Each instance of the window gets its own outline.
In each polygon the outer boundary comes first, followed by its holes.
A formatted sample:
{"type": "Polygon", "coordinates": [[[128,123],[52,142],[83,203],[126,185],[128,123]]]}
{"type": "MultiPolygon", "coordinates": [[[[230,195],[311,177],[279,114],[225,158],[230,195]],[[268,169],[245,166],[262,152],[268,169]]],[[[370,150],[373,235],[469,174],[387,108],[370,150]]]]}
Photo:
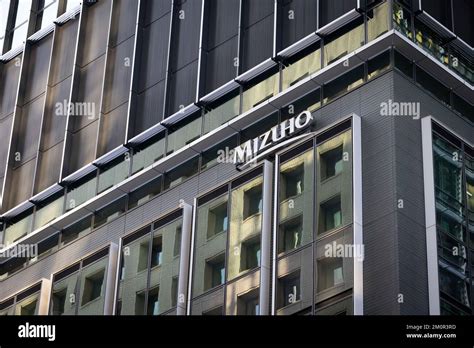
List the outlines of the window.
{"type": "Polygon", "coordinates": [[[394,25],[394,28],[405,36],[411,39],[413,38],[412,28],[411,21],[411,16],[409,11],[397,2],[393,2],[393,12],[392,17],[394,25]]]}
{"type": "Polygon", "coordinates": [[[92,198],[96,195],[96,177],[95,172],[77,182],[69,187],[66,196],[66,211],[72,210],[83,203],[92,198]]]}
{"type": "Polygon", "coordinates": [[[0,55],[4,54],[3,53],[3,45],[5,38],[5,31],[6,31],[8,15],[10,0],[0,0],[0,55]]]}
{"type": "Polygon", "coordinates": [[[413,79],[413,66],[411,61],[396,50],[394,52],[394,66],[401,72],[411,79],[412,77],[413,79]]]}
{"type": "Polygon", "coordinates": [[[304,187],[304,167],[303,162],[297,166],[289,169],[282,173],[281,178],[281,184],[284,189],[284,194],[282,198],[287,199],[291,197],[297,196],[302,194],[304,187]]]}
{"type": "Polygon", "coordinates": [[[219,233],[226,232],[228,227],[227,204],[227,202],[224,202],[219,205],[209,210],[208,219],[208,228],[207,239],[211,238],[219,233]]]}
{"type": "Polygon", "coordinates": [[[258,289],[251,291],[248,293],[241,295],[237,297],[237,315],[256,315],[260,314],[260,310],[258,289]]]}
{"type": "Polygon", "coordinates": [[[344,282],[343,275],[343,258],[332,257],[334,258],[325,258],[318,261],[318,291],[322,291],[327,289],[341,284],[344,282]]]}
{"type": "Polygon", "coordinates": [[[194,262],[192,295],[197,296],[214,287],[224,283],[225,279],[225,256],[228,234],[223,232],[227,232],[229,223],[227,215],[228,197],[227,191],[227,186],[220,191],[212,192],[205,196],[199,198],[198,202],[196,222],[194,262]]]}
{"type": "Polygon", "coordinates": [[[205,283],[206,285],[205,290],[213,288],[222,284],[224,284],[225,280],[225,270],[224,253],[206,261],[205,283]]]}
{"type": "Polygon", "coordinates": [[[32,298],[34,299],[27,299],[25,300],[21,303],[17,305],[19,308],[19,314],[22,315],[34,315],[38,312],[36,310],[38,302],[37,297],[32,298]]]}
{"type": "Polygon", "coordinates": [[[201,136],[202,121],[201,112],[199,111],[194,115],[172,126],[173,131],[168,134],[167,142],[166,155],[170,155],[171,153],[175,152],[196,140],[201,136]]]}
{"type": "Polygon", "coordinates": [[[160,315],[169,311],[176,306],[178,299],[178,281],[179,277],[181,230],[182,223],[181,210],[177,210],[157,220],[153,225],[153,229],[149,225],[123,238],[123,247],[121,253],[119,292],[117,303],[121,305],[119,315],[160,315]]]}
{"type": "Polygon", "coordinates": [[[325,180],[341,173],[342,172],[343,150],[343,146],[341,145],[336,148],[323,153],[321,153],[321,180],[325,180]]]}
{"type": "Polygon", "coordinates": [[[263,208],[262,191],[262,186],[256,186],[244,192],[243,218],[246,219],[256,214],[261,213],[263,208]]]}
{"type": "Polygon", "coordinates": [[[294,62],[285,63],[286,67],[282,71],[282,90],[285,90],[290,87],[294,85],[300,81],[321,69],[321,51],[319,46],[314,52],[310,53],[306,56],[294,62]]]}
{"type": "Polygon", "coordinates": [[[198,172],[199,158],[200,157],[196,157],[191,160],[182,164],[165,174],[164,185],[164,190],[174,187],[178,185],[184,181],[198,172]]]}
{"type": "Polygon", "coordinates": [[[211,105],[206,106],[206,110],[204,116],[204,134],[206,134],[232,119],[239,114],[240,104],[240,97],[239,90],[235,91],[237,92],[232,93],[230,99],[223,101],[218,105],[214,107],[211,105]]]}
{"type": "Polygon", "coordinates": [[[8,22],[7,25],[5,37],[4,50],[2,51],[6,52],[11,49],[19,46],[26,40],[28,32],[28,24],[31,12],[32,0],[22,0],[10,2],[12,7],[9,11],[13,11],[13,15],[11,18],[11,22],[8,22]]]}
{"type": "Polygon", "coordinates": [[[390,51],[388,50],[373,58],[368,61],[368,78],[371,79],[379,75],[390,68],[390,51]]]}
{"type": "Polygon", "coordinates": [[[129,174],[130,166],[129,154],[127,151],[124,155],[124,158],[120,157],[104,168],[100,170],[98,181],[98,194],[117,184],[121,182],[127,178],[129,174]]]}
{"type": "Polygon", "coordinates": [[[180,255],[181,246],[182,232],[182,227],[181,225],[176,228],[176,234],[175,232],[173,255],[175,257],[179,255],[180,255]]]}
{"type": "Polygon", "coordinates": [[[201,156],[201,171],[205,170],[219,163],[229,163],[232,159],[230,150],[233,150],[238,144],[238,136],[234,135],[213,147],[203,152],[201,156]]]}
{"type": "Polygon", "coordinates": [[[416,81],[424,88],[433,94],[434,96],[447,105],[450,105],[450,92],[449,88],[445,86],[441,83],[435,78],[430,75],[420,68],[416,66],[416,81]]]}
{"type": "Polygon", "coordinates": [[[164,157],[165,151],[165,139],[162,135],[161,137],[155,138],[151,140],[144,145],[139,148],[135,149],[133,153],[132,164],[132,174],[133,174],[151,165],[155,162],[159,160],[164,157]]]}
{"type": "Polygon", "coordinates": [[[154,179],[135,190],[130,192],[128,202],[128,209],[134,208],[148,201],[157,195],[162,192],[161,184],[162,186],[162,176],[154,179]]]}
{"type": "Polygon", "coordinates": [[[204,316],[216,316],[223,315],[223,307],[221,306],[214,308],[207,311],[203,311],[202,314],[204,316]]]}
{"type": "Polygon", "coordinates": [[[283,252],[295,249],[301,246],[303,230],[303,223],[301,215],[291,220],[286,222],[285,222],[280,225],[280,233],[279,238],[280,236],[279,247],[279,252],[283,252]]]}
{"type": "Polygon", "coordinates": [[[66,297],[67,293],[67,289],[65,288],[60,290],[53,292],[52,299],[52,303],[53,307],[52,314],[55,315],[60,315],[64,314],[65,310],[66,297]]]}
{"type": "Polygon", "coordinates": [[[66,10],[68,11],[72,9],[81,4],[82,0],[67,0],[67,6],[66,10]]]}
{"type": "Polygon", "coordinates": [[[44,28],[48,25],[52,23],[58,17],[58,12],[59,0],[39,0],[37,4],[36,25],[35,31],[38,31],[44,28]]]}
{"type": "Polygon", "coordinates": [[[275,73],[262,81],[255,84],[251,87],[246,88],[242,96],[242,113],[243,113],[249,110],[267,100],[279,93],[279,73],[275,73]]]}
{"type": "Polygon", "coordinates": [[[32,226],[33,214],[32,210],[28,210],[28,211],[15,218],[8,222],[6,227],[5,232],[3,244],[9,244],[13,243],[21,238],[31,232],[32,226]]]}
{"type": "Polygon", "coordinates": [[[385,1],[380,5],[367,11],[367,29],[368,41],[371,41],[375,39],[385,33],[389,30],[390,21],[389,16],[390,13],[389,8],[389,1],[385,1]]]}
{"type": "Polygon", "coordinates": [[[92,275],[85,278],[84,290],[82,300],[82,306],[92,301],[93,301],[101,296],[103,281],[104,283],[104,277],[105,269],[102,270],[92,275]]]}
{"type": "Polygon", "coordinates": [[[323,102],[327,103],[331,101],[362,84],[364,80],[364,65],[360,65],[347,73],[327,83],[323,88],[323,102]]]}
{"type": "Polygon", "coordinates": [[[288,275],[283,277],[278,280],[278,297],[279,309],[284,307],[295,303],[301,299],[300,282],[300,272],[301,271],[297,270],[288,275]]]}
{"type": "Polygon", "coordinates": [[[354,51],[363,45],[365,40],[364,35],[365,35],[363,19],[361,18],[346,28],[341,28],[327,38],[324,45],[324,65],[325,67],[354,51]]]}
{"type": "Polygon", "coordinates": [[[147,315],[157,315],[160,313],[159,302],[159,287],[157,287],[149,291],[148,296],[147,311],[147,315]]]}
{"type": "Polygon", "coordinates": [[[62,214],[63,210],[64,199],[63,190],[59,195],[38,206],[35,215],[33,231],[45,225],[56,218],[62,214]]]}
{"type": "Polygon", "coordinates": [[[319,234],[336,228],[342,225],[342,220],[341,201],[340,196],[337,196],[321,204],[320,211],[319,234]]]}
{"type": "Polygon", "coordinates": [[[257,237],[246,241],[245,240],[242,244],[240,252],[241,254],[241,265],[240,270],[241,272],[252,269],[256,267],[260,266],[260,259],[261,255],[260,248],[260,236],[257,237]]]}
{"type": "Polygon", "coordinates": [[[75,223],[70,226],[65,228],[61,233],[61,243],[63,246],[86,234],[91,231],[92,219],[91,215],[75,223]]]}
{"type": "Polygon", "coordinates": [[[163,243],[162,236],[158,236],[153,239],[152,249],[151,266],[152,267],[159,266],[162,264],[163,248],[163,243]]]}
{"type": "Polygon", "coordinates": [[[230,211],[230,228],[228,248],[228,280],[233,279],[254,268],[260,266],[260,247],[262,216],[262,195],[263,179],[261,176],[235,188],[232,191],[230,211]]]}
{"type": "Polygon", "coordinates": [[[125,196],[116,201],[101,209],[97,211],[94,215],[94,228],[97,228],[121,215],[121,214],[125,212],[126,208],[126,203],[127,197],[125,196]]]}

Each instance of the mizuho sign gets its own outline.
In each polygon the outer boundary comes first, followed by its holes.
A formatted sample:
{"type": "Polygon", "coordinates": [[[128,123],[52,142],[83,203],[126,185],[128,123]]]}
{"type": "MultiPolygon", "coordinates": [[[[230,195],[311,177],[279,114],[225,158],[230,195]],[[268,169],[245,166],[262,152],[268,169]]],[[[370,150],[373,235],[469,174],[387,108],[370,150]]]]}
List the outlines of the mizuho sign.
{"type": "MultiPolygon", "coordinates": [[[[313,117],[309,111],[303,111],[298,115],[282,122],[261,135],[253,139],[247,141],[233,150],[233,163],[241,165],[245,163],[256,162],[260,156],[267,153],[275,150],[282,145],[287,145],[288,141],[285,141],[297,132],[309,126],[313,122],[313,117]]],[[[290,140],[295,142],[300,137],[292,139],[290,140]]]]}

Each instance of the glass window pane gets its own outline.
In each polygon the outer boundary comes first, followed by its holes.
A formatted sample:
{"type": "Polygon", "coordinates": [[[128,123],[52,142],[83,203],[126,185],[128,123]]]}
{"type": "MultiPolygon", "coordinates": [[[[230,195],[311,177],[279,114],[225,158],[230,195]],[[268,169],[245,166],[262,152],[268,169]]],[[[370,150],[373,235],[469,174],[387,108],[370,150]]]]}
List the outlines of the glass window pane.
{"type": "Polygon", "coordinates": [[[317,147],[317,177],[316,184],[318,215],[318,234],[341,227],[352,221],[352,153],[351,132],[347,131],[323,143],[317,147]]]}
{"type": "Polygon", "coordinates": [[[278,308],[282,308],[293,304],[297,302],[301,299],[300,269],[278,279],[278,285],[277,300],[278,308]]]}
{"type": "Polygon", "coordinates": [[[105,297],[108,257],[106,257],[85,267],[81,271],[81,276],[80,280],[81,284],[78,312],[79,315],[98,315],[103,314],[104,310],[105,297]]]}
{"type": "Polygon", "coordinates": [[[222,284],[225,282],[225,253],[227,240],[228,220],[228,196],[227,194],[202,205],[197,208],[197,213],[194,268],[193,273],[193,285],[192,296],[195,297],[200,295],[206,291],[222,284]]]}
{"type": "Polygon", "coordinates": [[[168,141],[166,154],[168,155],[184,147],[200,137],[201,133],[202,119],[203,118],[199,117],[194,120],[190,122],[185,125],[176,125],[177,130],[169,134],[167,141],[168,141]]]}
{"type": "Polygon", "coordinates": [[[109,167],[105,169],[100,170],[98,186],[98,194],[121,182],[127,178],[129,174],[130,162],[127,151],[125,159],[120,159],[119,162],[115,162],[109,167]]]}
{"type": "Polygon", "coordinates": [[[82,1],[83,0],[67,0],[67,6],[66,10],[68,11],[76,7],[77,6],[79,6],[82,1]]]}
{"type": "Polygon", "coordinates": [[[111,221],[119,216],[124,213],[126,209],[126,205],[127,197],[125,196],[121,198],[101,209],[97,211],[94,215],[94,228],[101,226],[106,223],[111,221]]]}
{"type": "Polygon", "coordinates": [[[95,174],[94,176],[86,178],[83,182],[73,186],[69,188],[66,197],[66,211],[71,210],[85,202],[90,199],[94,197],[96,193],[96,179],[95,174]]]}
{"type": "Polygon", "coordinates": [[[11,223],[7,225],[4,238],[3,244],[13,243],[27,234],[31,232],[33,214],[31,213],[17,221],[11,223]]]}
{"type": "Polygon", "coordinates": [[[20,25],[28,21],[30,15],[31,9],[32,0],[21,0],[19,1],[18,2],[17,13],[15,23],[15,28],[16,28],[20,25]]]}
{"type": "Polygon", "coordinates": [[[413,38],[411,23],[411,17],[410,12],[398,3],[394,1],[393,4],[393,12],[392,17],[395,29],[407,37],[411,39],[413,38]]]}
{"type": "Polygon", "coordinates": [[[367,22],[368,40],[371,41],[375,39],[385,33],[389,30],[389,13],[390,15],[389,6],[389,2],[385,1],[384,3],[371,10],[367,14],[367,22]]]}
{"type": "Polygon", "coordinates": [[[263,184],[263,178],[259,177],[244,185],[233,190],[231,196],[231,211],[229,242],[228,277],[228,281],[252,269],[260,266],[260,244],[263,201],[262,192],[263,184]]]}
{"type": "Polygon", "coordinates": [[[128,205],[128,209],[131,209],[148,201],[157,195],[161,192],[162,178],[161,176],[147,183],[134,191],[130,192],[129,196],[128,205]]]}
{"type": "Polygon", "coordinates": [[[215,107],[209,107],[209,111],[206,111],[204,115],[204,135],[211,131],[215,129],[234,118],[235,116],[239,115],[240,101],[240,95],[238,94],[230,99],[215,107]]]}
{"type": "Polygon", "coordinates": [[[27,298],[16,304],[15,313],[17,315],[37,315],[38,313],[38,307],[39,303],[38,298],[38,294],[37,294],[27,298]]]}
{"type": "Polygon", "coordinates": [[[149,166],[163,157],[165,152],[165,137],[155,141],[143,148],[135,151],[133,155],[132,174],[133,174],[149,166]]]}
{"type": "Polygon", "coordinates": [[[9,7],[10,0],[0,0],[0,56],[3,52],[3,44],[5,36],[6,30],[9,7]]]}
{"type": "Polygon", "coordinates": [[[298,248],[312,241],[312,229],[313,185],[314,179],[313,168],[314,164],[313,157],[313,151],[310,150],[287,162],[281,165],[280,170],[279,188],[280,186],[279,200],[280,204],[279,217],[280,224],[279,228],[278,251],[283,252],[298,248]]]}
{"type": "Polygon", "coordinates": [[[33,230],[37,229],[45,225],[57,217],[61,215],[63,211],[64,198],[63,194],[57,198],[46,205],[37,209],[35,214],[34,225],[33,230]]]}
{"type": "MultiPolygon", "coordinates": [[[[176,282],[179,275],[179,270],[181,238],[182,219],[179,219],[157,230],[153,233],[151,257],[150,284],[149,288],[160,290],[155,293],[156,298],[153,302],[153,310],[150,314],[156,315],[161,314],[169,310],[175,306],[177,302],[177,286],[176,282]]],[[[148,303],[150,304],[150,293],[148,303]]]]}
{"type": "Polygon", "coordinates": [[[92,227],[92,215],[87,217],[62,230],[61,235],[61,245],[65,245],[81,237],[91,231],[92,227]]]}
{"type": "Polygon", "coordinates": [[[247,89],[243,92],[242,113],[246,112],[252,108],[278,94],[279,90],[279,73],[276,73],[262,81],[247,89]]]}
{"type": "Polygon", "coordinates": [[[292,86],[305,78],[321,69],[321,52],[319,48],[317,50],[311,53],[299,60],[289,65],[282,70],[282,91],[292,86]]]}
{"type": "Polygon", "coordinates": [[[26,42],[28,25],[29,24],[25,23],[14,30],[13,35],[11,46],[11,48],[15,48],[18,46],[22,45],[25,40],[26,42]]]}
{"type": "Polygon", "coordinates": [[[341,76],[333,80],[326,84],[323,88],[323,102],[327,103],[333,100],[351,90],[362,84],[364,80],[364,67],[365,66],[361,65],[355,68],[341,76]]]}
{"type": "Polygon", "coordinates": [[[67,277],[53,283],[53,286],[51,300],[51,314],[56,315],[75,315],[76,307],[76,303],[79,299],[76,299],[76,289],[79,275],[77,271],[67,277]]]}
{"type": "Polygon", "coordinates": [[[379,75],[390,68],[390,51],[387,51],[373,58],[368,61],[368,78],[370,79],[375,77],[379,75]]]}
{"type": "Polygon", "coordinates": [[[199,161],[199,157],[195,157],[195,158],[185,163],[180,165],[174,169],[170,170],[169,172],[165,174],[164,185],[164,190],[174,187],[178,185],[184,181],[198,172],[199,161]]]}
{"type": "Polygon", "coordinates": [[[122,266],[120,283],[118,296],[121,302],[121,306],[120,315],[141,315],[145,314],[144,294],[147,286],[148,276],[148,268],[150,245],[150,234],[147,235],[127,245],[122,248],[122,266]]]}
{"type": "MultiPolygon", "coordinates": [[[[365,40],[364,35],[364,26],[363,22],[357,25],[356,27],[341,35],[329,41],[324,43],[324,66],[327,66],[333,62],[350,53],[354,51],[363,45],[365,40]]],[[[338,36],[337,32],[335,35],[338,36]]]]}
{"type": "MultiPolygon", "coordinates": [[[[45,4],[45,7],[43,11],[39,14],[38,15],[38,19],[41,23],[41,27],[37,29],[42,29],[49,25],[50,24],[57,18],[58,8],[59,2],[56,0],[52,1],[47,1],[50,3],[45,4]]],[[[38,23],[37,26],[38,28],[38,23]]]]}
{"type": "Polygon", "coordinates": [[[344,280],[343,275],[343,259],[338,257],[330,257],[318,260],[318,285],[317,290],[321,291],[343,284],[344,280]]]}

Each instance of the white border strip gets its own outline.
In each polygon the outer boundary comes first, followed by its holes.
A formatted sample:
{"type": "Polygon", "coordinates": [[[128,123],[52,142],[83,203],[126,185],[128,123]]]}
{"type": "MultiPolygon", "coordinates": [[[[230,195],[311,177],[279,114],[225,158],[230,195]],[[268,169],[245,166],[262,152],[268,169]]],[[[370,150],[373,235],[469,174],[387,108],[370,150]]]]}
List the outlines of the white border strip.
{"type": "Polygon", "coordinates": [[[437,241],[436,232],[436,214],[435,203],[434,180],[433,154],[432,133],[432,118],[429,116],[421,119],[422,143],[423,167],[425,216],[426,236],[427,258],[428,296],[429,294],[429,315],[440,315],[440,310],[439,288],[438,265],[437,241]]]}
{"type": "MultiPolygon", "coordinates": [[[[361,119],[358,115],[354,114],[352,118],[352,133],[353,171],[352,175],[353,181],[353,244],[363,246],[363,221],[362,206],[363,202],[362,197],[362,148],[361,125],[361,119]]],[[[365,258],[353,257],[353,315],[364,315],[363,306],[363,259],[365,258]]]]}

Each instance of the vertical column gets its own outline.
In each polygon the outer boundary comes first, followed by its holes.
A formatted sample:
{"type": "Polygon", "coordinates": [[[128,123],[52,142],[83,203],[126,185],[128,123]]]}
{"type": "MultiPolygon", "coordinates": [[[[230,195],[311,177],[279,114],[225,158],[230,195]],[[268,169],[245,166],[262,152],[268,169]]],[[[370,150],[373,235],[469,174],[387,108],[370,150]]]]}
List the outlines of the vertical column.
{"type": "MultiPolygon", "coordinates": [[[[84,35],[84,24],[83,26],[84,18],[84,12],[85,6],[83,1],[80,6],[81,8],[79,14],[79,19],[74,57],[73,69],[71,79],[71,86],[68,101],[68,106],[71,106],[73,102],[77,95],[78,83],[78,54],[79,46],[82,40],[81,39],[84,35]]],[[[61,181],[67,174],[67,168],[68,164],[65,160],[66,158],[68,149],[70,145],[71,140],[71,136],[69,131],[71,119],[71,107],[68,107],[67,110],[65,132],[63,139],[63,147],[61,159],[61,163],[59,180],[61,181]]]]}
{"type": "MultiPolygon", "coordinates": [[[[186,307],[188,296],[188,285],[191,281],[189,263],[190,265],[191,239],[191,234],[193,218],[193,206],[183,202],[179,205],[183,210],[182,235],[181,239],[179,273],[178,286],[177,315],[186,315],[187,311],[186,307]]],[[[189,305],[188,310],[189,312],[189,305]]]]}
{"type": "MultiPolygon", "coordinates": [[[[362,208],[363,201],[362,198],[362,156],[361,121],[360,117],[354,114],[352,118],[352,127],[353,171],[352,175],[353,181],[352,185],[353,187],[353,242],[354,246],[363,246],[363,231],[362,208]]],[[[354,315],[363,315],[363,253],[361,257],[353,257],[353,265],[354,269],[353,274],[353,298],[354,308],[353,306],[354,315]]]]}
{"type": "Polygon", "coordinates": [[[49,311],[49,309],[51,290],[52,284],[51,279],[47,279],[43,278],[41,281],[42,285],[41,286],[41,290],[39,296],[38,315],[48,315],[49,311]]]}
{"type": "MultiPolygon", "coordinates": [[[[200,33],[199,38],[198,61],[197,73],[196,96],[195,100],[196,104],[199,101],[200,93],[202,89],[202,85],[201,78],[203,67],[203,58],[202,60],[203,52],[203,43],[205,12],[206,0],[202,0],[201,14],[200,33]]],[[[205,80],[205,75],[204,78],[205,80]]]]}
{"type": "Polygon", "coordinates": [[[105,111],[104,108],[104,96],[106,85],[107,70],[108,64],[108,59],[110,51],[111,31],[112,19],[115,2],[114,0],[109,0],[111,1],[109,17],[108,17],[107,40],[106,48],[104,65],[102,75],[102,83],[100,91],[100,95],[99,116],[96,139],[95,150],[95,158],[100,157],[100,150],[99,139],[101,135],[101,130],[105,111]]]}
{"type": "Polygon", "coordinates": [[[427,250],[427,276],[428,280],[429,312],[430,315],[440,315],[440,310],[439,286],[438,267],[438,257],[437,248],[436,225],[435,189],[434,176],[433,149],[432,136],[432,121],[431,116],[421,119],[423,166],[423,174],[425,205],[426,246],[427,250]]]}
{"type": "Polygon", "coordinates": [[[40,169],[41,153],[42,146],[43,142],[43,128],[48,98],[49,98],[51,87],[51,68],[52,64],[55,45],[56,37],[56,24],[52,24],[54,25],[51,47],[50,59],[47,73],[45,91],[44,101],[42,111],[39,133],[39,137],[37,145],[36,156],[36,160],[34,172],[33,183],[33,194],[37,193],[36,190],[38,182],[38,170],[40,169]]]}
{"type": "Polygon", "coordinates": [[[127,112],[126,126],[124,143],[127,143],[129,139],[133,137],[131,134],[130,125],[131,116],[132,110],[135,110],[136,96],[138,93],[139,66],[136,61],[138,56],[138,52],[141,52],[141,47],[142,35],[141,26],[143,15],[144,1],[140,0],[136,0],[138,1],[137,13],[135,27],[135,35],[133,52],[132,61],[132,72],[130,82],[129,96],[128,100],[129,102],[127,112]]]}
{"type": "Polygon", "coordinates": [[[118,259],[119,249],[116,243],[111,243],[109,250],[109,256],[108,261],[106,279],[105,277],[106,285],[106,290],[104,302],[104,315],[112,315],[115,304],[115,286],[117,282],[117,277],[118,259]]]}
{"type": "Polygon", "coordinates": [[[271,265],[272,261],[271,257],[272,243],[272,211],[273,173],[273,164],[266,159],[263,164],[263,191],[262,195],[263,203],[263,207],[261,245],[260,287],[259,291],[260,311],[259,315],[266,315],[270,314],[270,299],[271,265]]]}

